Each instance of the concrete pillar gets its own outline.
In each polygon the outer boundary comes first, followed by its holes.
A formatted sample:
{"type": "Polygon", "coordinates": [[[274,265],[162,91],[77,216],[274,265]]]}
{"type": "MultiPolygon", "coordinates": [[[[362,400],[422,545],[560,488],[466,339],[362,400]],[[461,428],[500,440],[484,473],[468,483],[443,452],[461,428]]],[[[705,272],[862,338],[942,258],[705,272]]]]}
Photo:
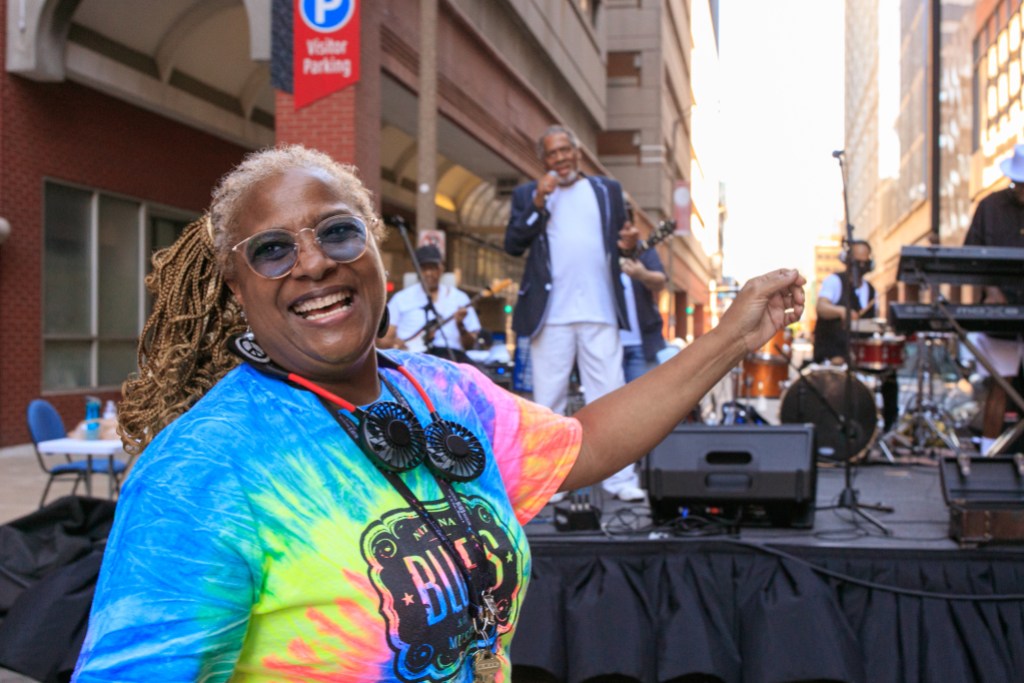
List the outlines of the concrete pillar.
{"type": "Polygon", "coordinates": [[[418,233],[436,228],[436,209],[435,205],[437,140],[437,46],[438,0],[420,0],[420,39],[418,105],[417,152],[418,161],[417,174],[416,227],[418,233]]]}

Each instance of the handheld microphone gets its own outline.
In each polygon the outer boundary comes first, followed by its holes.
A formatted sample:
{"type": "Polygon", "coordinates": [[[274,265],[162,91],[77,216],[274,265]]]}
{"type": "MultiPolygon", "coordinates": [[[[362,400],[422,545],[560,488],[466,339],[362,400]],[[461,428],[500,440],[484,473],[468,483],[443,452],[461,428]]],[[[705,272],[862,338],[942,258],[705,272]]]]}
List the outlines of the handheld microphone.
{"type": "Polygon", "coordinates": [[[845,150],[836,150],[832,152],[832,157],[838,159],[844,155],[845,154],[845,150]]]}
{"type": "Polygon", "coordinates": [[[402,216],[396,214],[389,217],[385,219],[385,223],[392,225],[396,227],[404,234],[408,228],[408,224],[402,216]]]}

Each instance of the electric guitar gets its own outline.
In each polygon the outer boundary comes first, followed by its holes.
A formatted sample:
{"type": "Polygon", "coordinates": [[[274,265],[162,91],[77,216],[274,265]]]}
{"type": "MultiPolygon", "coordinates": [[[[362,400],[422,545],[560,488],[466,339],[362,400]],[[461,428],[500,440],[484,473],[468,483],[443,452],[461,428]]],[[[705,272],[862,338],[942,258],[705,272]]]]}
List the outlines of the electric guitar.
{"type": "Polygon", "coordinates": [[[407,338],[401,340],[405,345],[406,350],[414,352],[425,352],[435,333],[442,327],[454,319],[459,312],[472,307],[483,298],[494,295],[512,284],[512,279],[505,278],[501,280],[496,280],[490,287],[483,290],[471,298],[468,304],[461,307],[454,313],[439,321],[435,319],[429,320],[418,330],[407,338]]]}
{"type": "Polygon", "coordinates": [[[629,255],[625,255],[621,257],[622,259],[629,258],[636,258],[643,252],[675,234],[676,224],[675,220],[664,220],[659,223],[646,240],[640,238],[635,248],[629,255]]]}

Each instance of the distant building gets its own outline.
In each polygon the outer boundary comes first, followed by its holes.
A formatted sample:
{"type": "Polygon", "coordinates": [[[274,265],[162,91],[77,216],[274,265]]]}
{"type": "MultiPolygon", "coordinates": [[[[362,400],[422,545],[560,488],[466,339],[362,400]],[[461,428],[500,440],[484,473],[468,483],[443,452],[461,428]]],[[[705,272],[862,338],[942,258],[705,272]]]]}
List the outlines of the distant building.
{"type": "Polygon", "coordinates": [[[839,258],[842,252],[842,240],[838,235],[830,238],[823,238],[814,245],[814,274],[813,281],[809,283],[808,289],[809,301],[805,309],[804,326],[808,329],[813,329],[816,319],[815,309],[817,302],[817,295],[823,281],[828,275],[842,271],[845,267],[839,258]]]}
{"type": "Polygon", "coordinates": [[[1022,122],[1009,123],[1015,101],[1020,112],[1019,97],[1008,95],[1014,67],[1018,94],[1021,85],[1019,51],[992,74],[1004,73],[1005,98],[994,82],[990,98],[977,65],[988,65],[988,53],[998,56],[1000,35],[1008,46],[1012,14],[1017,20],[1019,42],[1019,1],[987,0],[942,0],[940,29],[939,126],[939,225],[932,226],[931,147],[931,59],[932,10],[936,5],[930,0],[847,0],[845,7],[845,108],[845,142],[850,220],[856,230],[856,237],[871,242],[877,268],[867,277],[877,289],[880,311],[885,311],[889,302],[919,299],[916,286],[896,281],[899,256],[902,246],[928,243],[961,244],[970,216],[979,159],[971,157],[972,116],[978,116],[980,100],[1004,103],[991,119],[1001,131],[1002,149],[1009,131],[1020,131],[1022,122]],[[983,17],[993,15],[992,25],[974,39],[975,15],[983,17]]]}

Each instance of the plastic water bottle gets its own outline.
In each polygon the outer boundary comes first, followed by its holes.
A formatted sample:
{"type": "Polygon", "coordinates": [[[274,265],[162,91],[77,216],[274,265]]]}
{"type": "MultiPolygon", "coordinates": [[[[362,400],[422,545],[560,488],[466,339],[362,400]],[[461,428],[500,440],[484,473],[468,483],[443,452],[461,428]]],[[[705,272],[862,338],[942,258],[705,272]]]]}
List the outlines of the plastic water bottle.
{"type": "Polygon", "coordinates": [[[87,397],[86,402],[85,438],[89,440],[97,440],[100,436],[100,409],[101,403],[99,399],[94,397],[87,397]]]}
{"type": "Polygon", "coordinates": [[[108,400],[105,405],[103,415],[103,420],[116,420],[117,416],[117,411],[115,403],[113,400],[108,400]]]}

